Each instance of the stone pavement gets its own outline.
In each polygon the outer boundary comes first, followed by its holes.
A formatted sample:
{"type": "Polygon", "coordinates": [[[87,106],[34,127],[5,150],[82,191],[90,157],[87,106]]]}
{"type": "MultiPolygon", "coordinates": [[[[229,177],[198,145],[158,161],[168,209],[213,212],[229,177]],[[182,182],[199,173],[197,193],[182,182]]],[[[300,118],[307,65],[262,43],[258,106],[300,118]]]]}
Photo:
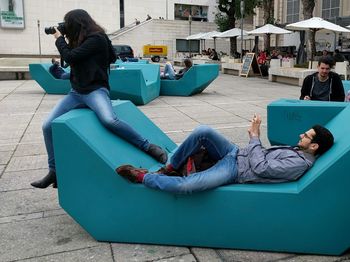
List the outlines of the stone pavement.
{"type": "MultiPolygon", "coordinates": [[[[339,257],[251,251],[148,245],[97,242],[90,236],[59,207],[56,191],[53,187],[43,190],[31,188],[30,182],[43,176],[47,173],[46,153],[41,132],[41,123],[50,110],[62,96],[45,94],[35,81],[0,81],[0,261],[112,261],[211,261],[282,261],[286,262],[297,261],[350,261],[350,252],[339,257]]],[[[240,145],[245,145],[248,141],[247,130],[251,116],[255,113],[261,114],[264,121],[262,128],[262,140],[267,146],[266,129],[266,105],[277,98],[297,98],[299,94],[299,87],[272,83],[260,78],[242,78],[229,75],[221,75],[204,93],[190,97],[160,97],[147,105],[139,108],[176,142],[180,143],[198,124],[209,124],[240,145]]]]}

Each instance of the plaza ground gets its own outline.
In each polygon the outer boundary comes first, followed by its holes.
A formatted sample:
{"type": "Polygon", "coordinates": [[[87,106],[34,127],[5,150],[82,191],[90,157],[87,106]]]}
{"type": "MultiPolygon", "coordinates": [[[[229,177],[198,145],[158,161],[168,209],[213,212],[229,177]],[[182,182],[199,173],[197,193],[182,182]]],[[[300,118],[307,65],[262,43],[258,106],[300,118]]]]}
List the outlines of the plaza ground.
{"type": "MultiPolygon", "coordinates": [[[[0,81],[0,261],[99,261],[107,262],[120,261],[181,261],[185,262],[196,261],[245,261],[249,262],[272,261],[306,261],[311,262],[350,261],[350,252],[338,257],[237,250],[184,247],[97,242],[68,215],[58,204],[57,191],[51,187],[44,190],[36,189],[30,186],[30,182],[42,177],[47,173],[47,158],[41,130],[41,124],[48,113],[62,96],[46,94],[34,80],[18,80],[16,81],[0,81]]],[[[246,78],[227,75],[220,75],[203,93],[190,97],[160,97],[148,104],[138,107],[176,143],[181,143],[192,130],[200,124],[208,124],[239,145],[244,146],[248,141],[247,129],[250,125],[249,121],[254,113],[261,114],[263,119],[262,132],[263,145],[269,146],[266,134],[266,105],[279,98],[299,98],[300,87],[269,82],[266,78],[246,78]]]]}

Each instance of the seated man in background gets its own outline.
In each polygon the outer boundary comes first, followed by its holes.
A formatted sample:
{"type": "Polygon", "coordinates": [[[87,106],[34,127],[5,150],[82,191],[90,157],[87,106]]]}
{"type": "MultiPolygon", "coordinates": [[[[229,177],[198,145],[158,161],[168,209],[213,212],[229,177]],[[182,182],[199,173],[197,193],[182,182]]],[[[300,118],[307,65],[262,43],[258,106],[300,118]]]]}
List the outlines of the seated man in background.
{"type": "Polygon", "coordinates": [[[69,79],[70,77],[70,73],[67,73],[60,65],[60,61],[58,59],[52,58],[51,63],[52,61],[52,66],[50,66],[49,71],[56,79],[69,79]]]}
{"type": "Polygon", "coordinates": [[[345,61],[345,57],[342,55],[338,49],[335,49],[333,58],[335,62],[343,62],[345,61]]]}
{"type": "Polygon", "coordinates": [[[160,74],[161,79],[175,80],[177,80],[183,77],[183,76],[192,66],[192,61],[189,59],[187,58],[184,60],[185,68],[181,69],[177,74],[174,69],[170,62],[167,62],[166,64],[163,72],[161,72],[161,76],[160,74]]]}
{"type": "Polygon", "coordinates": [[[311,75],[305,77],[301,90],[300,100],[308,100],[331,101],[336,101],[343,102],[345,98],[344,88],[340,76],[336,73],[330,71],[333,64],[333,60],[328,57],[321,57],[318,62],[318,71],[311,75]]]}
{"type": "Polygon", "coordinates": [[[317,155],[321,155],[325,152],[333,145],[334,139],[330,131],[322,126],[316,125],[304,133],[299,135],[300,139],[296,147],[286,146],[273,146],[267,149],[261,145],[260,136],[260,127],[261,121],[260,116],[254,115],[248,132],[250,139],[248,146],[241,149],[214,130],[206,126],[201,126],[192,132],[188,138],[183,142],[175,152],[166,168],[161,169],[156,173],[149,173],[146,169],[136,168],[130,165],[123,165],[117,168],[116,172],[130,181],[134,183],[142,183],[148,187],[174,193],[183,194],[202,191],[218,187],[222,185],[236,183],[278,183],[298,180],[313,164],[317,155]],[[206,149],[211,159],[217,162],[208,169],[185,176],[174,176],[174,172],[178,171],[186,162],[188,158],[199,152],[203,147],[206,149]]]}

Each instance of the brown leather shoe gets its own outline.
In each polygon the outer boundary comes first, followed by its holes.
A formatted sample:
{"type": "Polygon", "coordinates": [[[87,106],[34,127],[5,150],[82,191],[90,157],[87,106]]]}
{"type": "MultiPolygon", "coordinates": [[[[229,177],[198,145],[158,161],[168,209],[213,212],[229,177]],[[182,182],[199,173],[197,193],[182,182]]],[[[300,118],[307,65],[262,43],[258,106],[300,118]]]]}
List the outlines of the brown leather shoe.
{"type": "Polygon", "coordinates": [[[123,165],[116,168],[116,172],[120,175],[132,182],[135,183],[139,183],[142,181],[138,181],[138,177],[139,175],[148,173],[148,170],[146,169],[133,167],[132,165],[123,165]]]}

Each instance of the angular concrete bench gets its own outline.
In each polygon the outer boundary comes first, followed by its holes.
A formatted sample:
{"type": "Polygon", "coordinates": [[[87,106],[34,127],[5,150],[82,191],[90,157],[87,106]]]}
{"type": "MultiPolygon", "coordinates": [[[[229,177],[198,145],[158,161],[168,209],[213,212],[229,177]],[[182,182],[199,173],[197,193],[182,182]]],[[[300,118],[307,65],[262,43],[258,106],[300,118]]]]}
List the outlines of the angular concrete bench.
{"type": "MultiPolygon", "coordinates": [[[[314,166],[299,181],[279,184],[253,184],[229,185],[205,192],[189,195],[176,195],[147,188],[139,184],[132,184],[116,174],[114,170],[117,166],[127,163],[153,170],[159,169],[159,165],[151,158],[133,146],[112,134],[101,125],[92,111],[86,109],[74,110],[56,119],[53,125],[53,132],[58,179],[59,204],[87,231],[98,241],[104,241],[226,248],[339,255],[350,247],[350,220],[349,199],[350,177],[348,173],[350,166],[350,126],[346,124],[350,116],[350,107],[346,107],[347,103],[327,103],[314,101],[282,100],[268,105],[268,133],[271,141],[284,144],[296,144],[299,135],[315,123],[325,124],[333,133],[336,139],[333,148],[318,159],[314,166]]],[[[169,151],[175,150],[176,145],[131,103],[118,101],[114,108],[120,118],[126,121],[154,143],[161,145],[169,151]]]]}
{"type": "Polygon", "coordinates": [[[210,85],[210,83],[216,79],[219,73],[219,66],[216,64],[203,64],[201,65],[195,65],[190,68],[184,75],[181,79],[177,80],[161,80],[160,95],[177,96],[190,96],[201,92],[210,85]]]}
{"type": "Polygon", "coordinates": [[[222,63],[222,73],[227,74],[229,74],[239,76],[242,68],[242,63],[222,63]]]}
{"type": "Polygon", "coordinates": [[[29,69],[32,79],[33,79],[44,89],[46,93],[51,94],[67,94],[71,89],[71,84],[69,80],[58,79],[54,78],[50,72],[49,73],[49,69],[52,64],[50,63],[44,63],[42,64],[29,64],[29,69]]]}
{"type": "Polygon", "coordinates": [[[121,99],[133,101],[132,102],[137,105],[143,105],[148,103],[159,96],[160,90],[160,69],[159,65],[153,64],[148,64],[122,63],[124,64],[119,64],[117,68],[110,70],[109,82],[110,84],[110,95],[111,99],[121,99]]]}
{"type": "Polygon", "coordinates": [[[303,81],[305,77],[312,74],[317,71],[317,68],[313,69],[293,68],[279,67],[275,67],[273,68],[269,68],[269,81],[285,83],[295,85],[302,86],[303,81]]]}

